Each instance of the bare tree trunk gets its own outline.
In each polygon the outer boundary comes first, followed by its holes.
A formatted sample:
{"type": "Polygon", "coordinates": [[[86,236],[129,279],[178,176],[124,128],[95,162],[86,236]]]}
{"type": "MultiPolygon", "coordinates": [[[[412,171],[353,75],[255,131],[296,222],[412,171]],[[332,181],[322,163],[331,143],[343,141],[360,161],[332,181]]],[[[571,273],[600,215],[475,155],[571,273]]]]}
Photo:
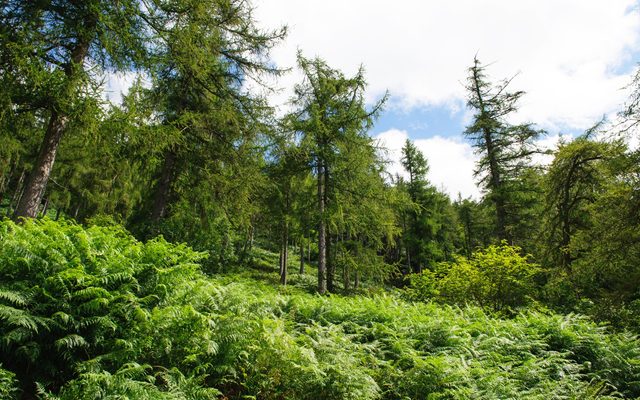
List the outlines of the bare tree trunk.
{"type": "Polygon", "coordinates": [[[354,289],[358,289],[360,285],[360,275],[359,271],[355,271],[355,278],[354,285],[354,289]]]}
{"type": "MultiPolygon", "coordinates": [[[[348,262],[344,262],[343,265],[343,283],[345,291],[349,291],[351,283],[350,280],[350,271],[349,267],[348,262]]],[[[347,252],[348,254],[349,250],[346,245],[344,243],[345,239],[343,235],[342,240],[342,251],[347,252]]],[[[346,234],[346,238],[347,242],[350,242],[351,238],[349,233],[347,230],[346,234]]]]}
{"type": "Polygon", "coordinates": [[[282,275],[283,267],[283,261],[284,257],[283,252],[283,248],[282,243],[280,243],[279,256],[279,273],[280,277],[282,275]]]}
{"type": "Polygon", "coordinates": [[[5,176],[4,172],[0,173],[0,205],[2,205],[5,195],[6,190],[13,176],[14,170],[14,168],[10,168],[9,171],[8,176],[5,177],[5,176]]]}
{"type": "Polygon", "coordinates": [[[8,217],[11,211],[18,202],[19,202],[23,192],[23,186],[25,175],[25,170],[23,170],[17,183],[14,195],[11,200],[9,206],[7,210],[7,215],[8,217]]]}
{"type": "MultiPolygon", "coordinates": [[[[47,185],[55,160],[57,151],[60,141],[69,121],[69,116],[64,112],[58,110],[54,107],[51,113],[47,129],[35,163],[27,181],[24,193],[19,202],[13,215],[14,221],[23,218],[35,218],[47,185]]],[[[78,83],[78,79],[83,69],[83,64],[89,49],[90,43],[93,37],[87,36],[79,39],[71,52],[71,58],[65,68],[65,74],[67,81],[67,92],[72,93],[78,83]]],[[[91,18],[84,22],[88,32],[95,28],[97,21],[97,16],[91,18]]]]}
{"type": "Polygon", "coordinates": [[[288,252],[288,228],[285,222],[284,230],[282,234],[281,246],[280,269],[280,282],[282,285],[286,285],[287,281],[288,252]]]}
{"type": "Polygon", "coordinates": [[[304,252],[304,244],[303,237],[301,237],[299,245],[300,255],[300,265],[299,274],[301,274],[301,275],[305,273],[304,252]]]}
{"type": "Polygon", "coordinates": [[[321,160],[318,160],[317,189],[318,212],[319,216],[318,231],[318,293],[323,294],[327,291],[326,270],[326,241],[325,210],[325,202],[324,167],[321,160]]]}
{"type": "Polygon", "coordinates": [[[36,216],[54,164],[58,147],[61,139],[69,120],[68,116],[54,111],[51,115],[46,133],[36,161],[27,181],[24,192],[14,212],[13,217],[14,221],[20,218],[35,218],[36,216]]]}
{"type": "Polygon", "coordinates": [[[327,243],[327,290],[330,292],[335,292],[335,286],[334,282],[335,276],[335,258],[333,253],[335,252],[333,239],[334,240],[333,236],[329,233],[327,243]]]}
{"type": "Polygon", "coordinates": [[[350,271],[347,264],[345,263],[343,266],[343,283],[345,291],[348,291],[350,288],[350,271]]]}
{"type": "Polygon", "coordinates": [[[311,235],[309,231],[308,251],[307,254],[307,264],[311,265],[311,235]]]}
{"type": "Polygon", "coordinates": [[[282,286],[287,284],[288,272],[288,254],[289,256],[288,250],[288,246],[286,242],[285,241],[284,256],[284,264],[283,273],[281,277],[281,282],[282,286]]]}
{"type": "Polygon", "coordinates": [[[160,179],[157,185],[154,200],[151,217],[152,223],[157,223],[166,216],[169,199],[171,192],[171,186],[174,178],[176,159],[177,157],[175,151],[169,149],[165,154],[164,164],[161,173],[160,179]]]}
{"type": "Polygon", "coordinates": [[[50,202],[50,198],[48,197],[47,197],[43,206],[42,212],[41,216],[44,217],[46,216],[49,206],[50,202]]]}
{"type": "Polygon", "coordinates": [[[61,211],[62,209],[63,208],[59,207],[56,210],[55,221],[58,221],[61,215],[61,211]]]}
{"type": "Polygon", "coordinates": [[[248,254],[252,250],[253,238],[253,234],[254,230],[253,221],[252,221],[248,228],[247,237],[244,244],[243,253],[248,254]]]}

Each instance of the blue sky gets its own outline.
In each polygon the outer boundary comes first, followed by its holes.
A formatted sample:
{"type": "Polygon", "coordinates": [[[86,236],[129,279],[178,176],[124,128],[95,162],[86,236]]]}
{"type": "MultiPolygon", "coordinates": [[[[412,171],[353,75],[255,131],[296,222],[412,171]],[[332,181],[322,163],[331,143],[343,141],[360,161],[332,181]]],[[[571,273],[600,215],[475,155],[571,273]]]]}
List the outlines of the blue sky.
{"type": "Polygon", "coordinates": [[[406,110],[395,107],[387,107],[376,122],[375,127],[372,131],[373,135],[393,129],[400,129],[408,131],[412,139],[434,137],[432,136],[457,137],[465,130],[465,112],[463,102],[460,102],[460,109],[456,110],[452,110],[447,106],[436,105],[432,106],[424,106],[414,107],[406,110]]]}

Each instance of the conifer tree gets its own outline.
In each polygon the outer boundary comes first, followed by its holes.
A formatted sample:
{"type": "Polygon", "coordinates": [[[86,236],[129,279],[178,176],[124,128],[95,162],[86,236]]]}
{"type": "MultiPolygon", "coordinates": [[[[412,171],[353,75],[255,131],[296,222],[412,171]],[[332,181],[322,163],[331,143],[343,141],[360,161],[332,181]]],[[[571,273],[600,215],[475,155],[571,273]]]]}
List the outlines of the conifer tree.
{"type": "Polygon", "coordinates": [[[314,170],[317,186],[316,213],[318,230],[318,291],[323,294],[327,289],[327,262],[328,253],[327,249],[330,239],[329,228],[331,200],[336,192],[345,189],[336,185],[335,177],[343,158],[348,156],[348,152],[340,151],[340,147],[359,144],[363,146],[370,146],[371,140],[366,134],[383,102],[381,101],[369,110],[365,107],[364,90],[366,86],[362,68],[350,79],[340,72],[331,68],[321,59],[307,59],[299,54],[298,64],[304,74],[304,82],[296,86],[294,103],[297,108],[288,118],[291,128],[301,134],[301,145],[310,153],[310,165],[314,170]]]}
{"type": "Polygon", "coordinates": [[[198,2],[179,0],[156,2],[129,0],[115,2],[98,0],[28,2],[12,0],[4,3],[0,10],[0,68],[13,84],[11,102],[18,106],[40,111],[47,121],[40,149],[13,217],[35,217],[46,188],[61,140],[70,125],[98,101],[100,80],[106,71],[150,70],[160,59],[188,71],[195,82],[207,91],[216,86],[210,77],[230,76],[237,87],[242,83],[239,76],[229,72],[234,71],[249,74],[264,68],[264,57],[269,46],[284,35],[284,31],[262,32],[254,26],[250,9],[244,1],[209,0],[198,2]],[[212,59],[219,60],[216,71],[202,67],[212,59]]]}
{"type": "Polygon", "coordinates": [[[467,77],[468,107],[475,113],[472,122],[466,129],[464,133],[480,157],[475,173],[480,185],[485,191],[488,198],[494,204],[496,225],[495,233],[498,239],[512,240],[512,226],[517,223],[514,210],[514,197],[518,189],[515,183],[523,169],[528,165],[531,155],[537,152],[533,141],[542,134],[530,124],[512,125],[507,119],[517,110],[517,103],[524,93],[520,91],[512,92],[507,91],[511,79],[504,80],[496,84],[491,83],[486,76],[485,68],[476,57],[467,77]]]}

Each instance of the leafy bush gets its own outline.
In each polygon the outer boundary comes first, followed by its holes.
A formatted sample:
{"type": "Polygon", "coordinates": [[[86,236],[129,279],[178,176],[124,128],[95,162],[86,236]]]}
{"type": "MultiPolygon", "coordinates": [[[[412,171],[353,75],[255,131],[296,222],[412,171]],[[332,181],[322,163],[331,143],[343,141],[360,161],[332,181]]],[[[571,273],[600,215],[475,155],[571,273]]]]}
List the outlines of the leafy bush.
{"type": "Polygon", "coordinates": [[[504,243],[500,246],[492,245],[481,251],[474,253],[470,259],[458,256],[454,262],[439,263],[434,272],[430,271],[425,271],[420,274],[409,275],[410,286],[404,293],[409,299],[421,301],[435,299],[452,304],[473,303],[495,311],[509,309],[526,305],[536,294],[537,289],[534,278],[540,271],[539,265],[528,262],[528,256],[520,255],[521,249],[515,246],[509,246],[504,243]]]}

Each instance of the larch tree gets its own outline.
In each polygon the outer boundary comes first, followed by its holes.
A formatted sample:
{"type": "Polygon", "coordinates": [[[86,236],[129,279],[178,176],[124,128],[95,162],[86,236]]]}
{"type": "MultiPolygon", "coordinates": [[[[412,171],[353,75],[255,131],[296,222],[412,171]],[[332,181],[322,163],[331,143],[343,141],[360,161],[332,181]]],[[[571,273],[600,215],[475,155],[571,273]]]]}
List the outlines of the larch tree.
{"type": "Polygon", "coordinates": [[[147,54],[151,32],[143,18],[148,11],[143,11],[142,2],[131,0],[116,2],[95,0],[83,1],[66,1],[55,0],[43,2],[7,1],[0,9],[0,45],[2,52],[0,67],[5,74],[10,76],[15,85],[12,102],[18,107],[40,111],[44,122],[44,133],[38,154],[26,181],[23,193],[14,213],[14,218],[36,216],[52,170],[60,142],[69,125],[98,96],[93,88],[97,86],[104,70],[127,70],[141,63],[147,54]]]}
{"type": "Polygon", "coordinates": [[[154,178],[154,186],[146,208],[140,215],[141,220],[150,222],[143,229],[150,235],[175,231],[171,226],[184,226],[197,221],[200,225],[200,233],[194,240],[199,243],[196,247],[226,249],[219,254],[229,253],[234,238],[232,232],[250,224],[251,216],[255,211],[249,198],[261,179],[242,179],[249,175],[255,178],[259,173],[261,158],[260,135],[268,134],[271,129],[266,126],[270,111],[264,100],[247,93],[244,86],[250,79],[259,82],[266,75],[276,75],[280,73],[268,60],[268,51],[284,37],[285,30],[263,31],[256,27],[251,8],[247,1],[219,1],[214,5],[204,7],[197,3],[180,10],[179,25],[172,26],[165,51],[152,72],[155,79],[154,90],[158,100],[158,114],[162,127],[164,146],[154,178]],[[220,246],[211,246],[216,241],[220,246]]]}
{"type": "Polygon", "coordinates": [[[71,1],[56,0],[40,2],[11,0],[4,3],[0,11],[0,69],[14,84],[11,102],[18,107],[39,110],[44,118],[44,133],[39,152],[26,182],[23,194],[14,212],[14,218],[36,216],[52,170],[60,142],[71,123],[99,100],[101,80],[106,72],[151,70],[158,61],[169,55],[171,62],[186,68],[207,89],[203,79],[213,72],[207,69],[201,75],[193,72],[202,71],[199,64],[213,58],[221,60],[218,75],[227,75],[238,66],[252,67],[240,70],[247,74],[254,67],[261,67],[269,44],[281,37],[285,31],[263,32],[254,27],[250,7],[243,1],[208,0],[197,2],[178,0],[159,2],[144,0],[107,1],[103,0],[71,1]]]}
{"type": "Polygon", "coordinates": [[[589,205],[595,202],[603,190],[607,178],[606,167],[607,161],[623,155],[624,149],[620,143],[609,143],[592,140],[586,134],[568,143],[562,143],[558,149],[545,177],[546,208],[545,232],[550,261],[569,272],[576,256],[575,251],[571,251],[571,243],[574,236],[578,231],[588,230],[592,223],[589,211],[589,205]]]}
{"type": "Polygon", "coordinates": [[[511,79],[504,80],[496,84],[491,83],[486,76],[485,68],[476,57],[473,66],[469,68],[466,89],[468,93],[467,105],[474,113],[473,120],[464,133],[480,156],[475,175],[479,179],[479,183],[494,206],[496,226],[495,232],[498,239],[511,240],[511,225],[516,223],[512,208],[515,204],[512,200],[517,189],[514,183],[523,169],[529,164],[531,156],[538,152],[533,141],[541,135],[541,131],[534,129],[531,124],[512,124],[507,120],[517,109],[517,103],[524,93],[523,91],[509,92],[508,89],[511,79]]]}
{"type": "Polygon", "coordinates": [[[405,224],[405,237],[404,239],[408,272],[420,272],[420,262],[412,258],[412,252],[414,257],[421,246],[417,237],[418,212],[420,208],[417,202],[426,188],[427,182],[426,174],[428,173],[429,169],[428,163],[422,152],[416,147],[414,143],[407,139],[402,149],[402,154],[401,163],[408,175],[409,180],[406,186],[407,192],[412,203],[412,207],[407,214],[408,220],[405,224]]]}
{"type": "Polygon", "coordinates": [[[339,71],[331,68],[321,59],[307,59],[299,54],[298,64],[304,75],[304,81],[295,88],[294,104],[297,109],[287,117],[292,130],[299,133],[301,146],[307,151],[310,157],[309,162],[314,171],[317,185],[316,210],[318,241],[318,292],[323,293],[327,292],[327,248],[329,243],[328,224],[330,220],[329,210],[331,197],[335,195],[334,175],[342,157],[346,157],[347,153],[340,151],[340,147],[349,141],[360,142],[367,140],[366,131],[372,126],[373,120],[382,105],[381,101],[368,110],[365,104],[364,94],[365,86],[364,73],[361,68],[353,77],[347,77],[339,71]]]}

